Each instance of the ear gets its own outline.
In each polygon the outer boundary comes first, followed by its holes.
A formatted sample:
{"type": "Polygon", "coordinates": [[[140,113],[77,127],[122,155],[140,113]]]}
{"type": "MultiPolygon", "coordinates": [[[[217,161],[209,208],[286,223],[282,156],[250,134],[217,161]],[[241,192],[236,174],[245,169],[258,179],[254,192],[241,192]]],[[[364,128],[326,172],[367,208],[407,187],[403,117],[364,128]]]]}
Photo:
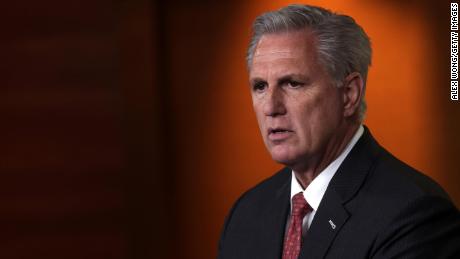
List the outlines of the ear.
{"type": "Polygon", "coordinates": [[[361,74],[357,72],[353,72],[346,77],[342,86],[343,90],[343,94],[344,116],[347,117],[353,117],[354,115],[358,116],[361,100],[363,98],[364,90],[364,83],[361,74]]]}

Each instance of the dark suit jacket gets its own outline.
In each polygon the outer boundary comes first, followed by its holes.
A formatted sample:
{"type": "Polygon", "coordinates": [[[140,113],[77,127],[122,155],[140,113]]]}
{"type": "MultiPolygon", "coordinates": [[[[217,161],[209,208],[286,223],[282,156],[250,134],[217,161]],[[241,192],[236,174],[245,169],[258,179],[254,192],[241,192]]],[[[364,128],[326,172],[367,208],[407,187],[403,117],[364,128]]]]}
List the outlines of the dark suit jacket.
{"type": "MultiPolygon", "coordinates": [[[[385,150],[377,143],[366,128],[364,133],[342,164],[329,184],[310,227],[303,241],[299,258],[460,258],[460,213],[451,202],[446,193],[432,180],[400,161],[385,150]],[[334,229],[329,221],[336,225],[334,229]]],[[[221,235],[218,259],[262,259],[281,258],[284,236],[290,203],[291,169],[285,168],[242,195],[235,204],[228,215],[221,235]]]]}

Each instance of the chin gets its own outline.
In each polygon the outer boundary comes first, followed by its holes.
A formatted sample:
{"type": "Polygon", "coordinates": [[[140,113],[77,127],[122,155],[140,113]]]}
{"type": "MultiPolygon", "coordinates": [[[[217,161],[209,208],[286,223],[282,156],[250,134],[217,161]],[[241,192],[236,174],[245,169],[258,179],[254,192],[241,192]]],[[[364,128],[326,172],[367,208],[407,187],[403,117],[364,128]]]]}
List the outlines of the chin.
{"type": "Polygon", "coordinates": [[[293,164],[296,159],[296,156],[293,154],[284,150],[271,150],[270,152],[272,159],[278,163],[288,166],[292,164],[293,164]]]}

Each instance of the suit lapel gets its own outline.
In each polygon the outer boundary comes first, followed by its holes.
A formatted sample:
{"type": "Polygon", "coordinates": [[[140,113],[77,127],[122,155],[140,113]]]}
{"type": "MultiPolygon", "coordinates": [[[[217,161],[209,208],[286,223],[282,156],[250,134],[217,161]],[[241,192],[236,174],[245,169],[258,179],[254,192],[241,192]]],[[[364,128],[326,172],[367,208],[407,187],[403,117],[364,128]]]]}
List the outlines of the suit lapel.
{"type": "Polygon", "coordinates": [[[265,255],[260,258],[270,258],[277,259],[281,258],[285,229],[290,206],[290,183],[291,169],[285,168],[281,174],[285,174],[281,187],[276,190],[274,199],[266,199],[270,203],[265,212],[263,217],[261,217],[263,229],[261,238],[266,245],[262,246],[263,251],[259,251],[258,255],[265,255]]]}
{"type": "Polygon", "coordinates": [[[323,198],[309,230],[308,231],[303,241],[302,248],[299,258],[323,258],[335,237],[347,220],[349,216],[348,212],[344,208],[340,199],[335,192],[328,192],[323,198]]]}
{"type": "Polygon", "coordinates": [[[324,258],[334,239],[346,222],[349,217],[352,217],[352,213],[345,208],[346,203],[356,195],[362,185],[373,163],[381,149],[370,133],[366,126],[363,135],[350,152],[332,179],[326,191],[320,204],[310,227],[302,244],[302,248],[298,259],[315,258],[324,258]]]}

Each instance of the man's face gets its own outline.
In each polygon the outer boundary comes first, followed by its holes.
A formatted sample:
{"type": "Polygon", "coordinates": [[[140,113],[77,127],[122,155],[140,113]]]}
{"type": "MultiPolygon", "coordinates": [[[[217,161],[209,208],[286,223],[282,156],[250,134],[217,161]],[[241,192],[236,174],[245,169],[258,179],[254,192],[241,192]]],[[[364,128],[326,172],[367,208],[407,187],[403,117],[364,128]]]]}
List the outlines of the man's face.
{"type": "Polygon", "coordinates": [[[261,132],[266,146],[275,161],[293,167],[304,167],[313,161],[324,160],[332,138],[340,132],[340,126],[343,121],[343,97],[341,88],[336,87],[332,79],[320,63],[317,56],[314,39],[308,31],[301,30],[296,32],[269,34],[262,36],[256,48],[250,70],[250,81],[253,105],[261,132]]]}

